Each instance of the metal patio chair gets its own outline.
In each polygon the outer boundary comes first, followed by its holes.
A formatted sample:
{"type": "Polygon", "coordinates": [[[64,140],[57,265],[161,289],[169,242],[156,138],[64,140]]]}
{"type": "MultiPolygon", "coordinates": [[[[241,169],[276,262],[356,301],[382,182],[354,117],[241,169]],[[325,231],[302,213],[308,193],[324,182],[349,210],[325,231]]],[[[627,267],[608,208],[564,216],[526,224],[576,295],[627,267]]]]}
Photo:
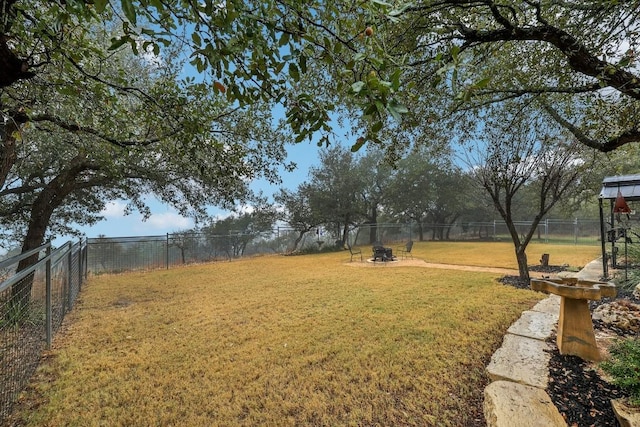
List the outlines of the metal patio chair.
{"type": "Polygon", "coordinates": [[[406,245],[400,246],[397,250],[397,252],[401,258],[405,258],[408,257],[413,258],[412,253],[411,254],[414,241],[410,241],[405,244],[406,245]]]}

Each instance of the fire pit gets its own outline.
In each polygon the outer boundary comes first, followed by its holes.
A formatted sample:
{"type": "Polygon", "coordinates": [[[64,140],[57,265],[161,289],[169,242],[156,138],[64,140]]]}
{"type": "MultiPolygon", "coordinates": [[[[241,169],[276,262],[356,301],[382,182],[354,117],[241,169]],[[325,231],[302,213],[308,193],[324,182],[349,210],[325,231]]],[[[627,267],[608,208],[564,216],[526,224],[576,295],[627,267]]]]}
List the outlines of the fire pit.
{"type": "Polygon", "coordinates": [[[561,297],[557,336],[557,345],[560,353],[564,355],[574,355],[590,361],[600,361],[602,358],[596,344],[594,331],[588,303],[589,300],[599,300],[603,297],[614,297],[617,291],[614,283],[583,280],[575,278],[563,278],[559,279],[531,279],[531,290],[553,293],[561,297]]]}
{"type": "Polygon", "coordinates": [[[373,260],[374,262],[378,260],[385,262],[394,260],[394,258],[392,252],[392,248],[386,248],[382,246],[373,246],[373,260]]]}

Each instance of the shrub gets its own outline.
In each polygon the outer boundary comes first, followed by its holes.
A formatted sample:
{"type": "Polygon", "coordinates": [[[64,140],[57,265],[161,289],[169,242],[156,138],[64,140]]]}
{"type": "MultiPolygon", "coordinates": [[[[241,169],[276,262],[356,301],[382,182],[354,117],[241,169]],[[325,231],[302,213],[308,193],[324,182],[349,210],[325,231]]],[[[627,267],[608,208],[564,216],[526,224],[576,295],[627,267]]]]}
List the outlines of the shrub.
{"type": "MultiPolygon", "coordinates": [[[[635,244],[629,244],[627,247],[627,252],[628,262],[631,264],[640,264],[640,249],[639,245],[635,244]]],[[[640,229],[635,227],[627,230],[627,235],[631,237],[637,244],[637,238],[640,237],[640,229]]]]}
{"type": "Polygon", "coordinates": [[[640,283],[640,269],[629,269],[626,273],[618,272],[616,276],[614,281],[618,288],[620,296],[625,296],[632,293],[638,283],[640,283]],[[624,278],[623,274],[626,274],[626,281],[624,278]]]}
{"type": "Polygon", "coordinates": [[[344,250],[341,246],[335,246],[334,242],[325,242],[321,241],[320,243],[314,242],[305,246],[298,251],[301,255],[336,252],[344,250]]]}
{"type": "Polygon", "coordinates": [[[601,363],[602,369],[613,378],[613,383],[619,386],[631,394],[629,400],[632,406],[640,407],[640,338],[626,339],[618,341],[610,347],[611,359],[601,363]]]}

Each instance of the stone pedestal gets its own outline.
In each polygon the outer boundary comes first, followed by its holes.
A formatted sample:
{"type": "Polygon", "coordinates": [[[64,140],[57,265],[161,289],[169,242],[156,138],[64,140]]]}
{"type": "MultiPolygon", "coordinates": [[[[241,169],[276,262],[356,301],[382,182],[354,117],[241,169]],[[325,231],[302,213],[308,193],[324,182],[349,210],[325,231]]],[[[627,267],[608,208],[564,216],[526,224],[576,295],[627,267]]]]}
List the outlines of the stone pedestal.
{"type": "Polygon", "coordinates": [[[586,360],[595,361],[601,361],[602,359],[596,343],[592,320],[588,304],[588,300],[576,299],[561,297],[561,301],[557,335],[557,344],[560,354],[567,355],[576,355],[586,360]]]}
{"type": "Polygon", "coordinates": [[[599,300],[603,297],[612,297],[616,295],[616,289],[614,283],[609,283],[581,280],[574,278],[562,278],[558,279],[531,279],[531,286],[532,290],[547,292],[561,296],[560,310],[558,323],[557,342],[559,352],[564,355],[574,355],[590,361],[598,361],[602,359],[596,343],[591,316],[588,304],[588,300],[599,300]]]}

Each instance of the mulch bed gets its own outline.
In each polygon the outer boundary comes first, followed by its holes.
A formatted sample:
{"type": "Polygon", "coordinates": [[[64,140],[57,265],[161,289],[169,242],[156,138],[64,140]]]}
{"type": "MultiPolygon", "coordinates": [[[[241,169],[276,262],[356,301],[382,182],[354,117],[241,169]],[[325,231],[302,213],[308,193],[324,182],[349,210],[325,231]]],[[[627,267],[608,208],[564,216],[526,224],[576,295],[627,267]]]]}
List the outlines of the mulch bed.
{"type": "MultiPolygon", "coordinates": [[[[570,427],[614,427],[619,426],[611,405],[611,399],[628,396],[620,388],[603,380],[593,364],[585,361],[575,356],[561,355],[556,345],[556,338],[553,334],[548,340],[551,358],[549,364],[549,384],[546,391],[555,405],[570,427]]],[[[631,334],[616,328],[611,328],[599,321],[594,321],[594,328],[596,332],[603,331],[622,337],[631,336],[631,334]]],[[[530,289],[529,281],[521,281],[518,276],[505,276],[499,282],[522,289],[530,289]]],[[[563,271],[562,266],[552,266],[546,267],[532,266],[529,271],[539,271],[553,273],[563,271]]],[[[627,293],[618,295],[618,298],[626,298],[638,304],[640,302],[627,293]]],[[[608,298],[601,301],[591,301],[591,309],[600,304],[612,301],[608,298]]]]}
{"type": "Polygon", "coordinates": [[[627,396],[621,389],[603,380],[595,369],[587,362],[576,356],[563,355],[559,353],[554,338],[549,340],[551,358],[549,364],[549,383],[546,390],[555,405],[569,426],[584,427],[588,426],[601,427],[615,427],[619,426],[611,405],[611,399],[627,396]]]}

